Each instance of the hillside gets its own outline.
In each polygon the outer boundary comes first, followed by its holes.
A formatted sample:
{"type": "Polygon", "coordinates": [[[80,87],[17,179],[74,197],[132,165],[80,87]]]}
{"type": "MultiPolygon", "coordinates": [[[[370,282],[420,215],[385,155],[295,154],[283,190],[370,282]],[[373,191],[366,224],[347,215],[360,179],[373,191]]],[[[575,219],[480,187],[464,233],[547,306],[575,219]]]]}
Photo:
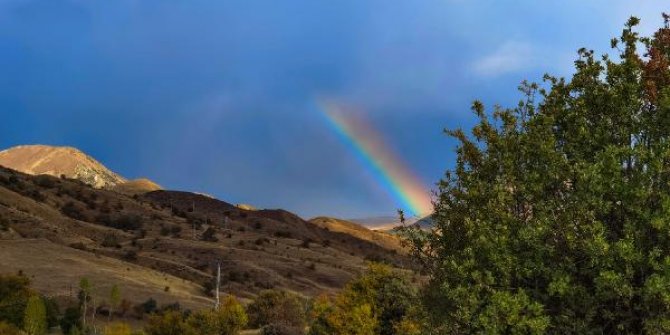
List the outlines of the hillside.
{"type": "Polygon", "coordinates": [[[36,286],[50,294],[62,294],[63,284],[76,285],[77,277],[85,275],[95,278],[104,286],[121,279],[132,283],[133,299],[141,300],[149,296],[167,300],[172,299],[198,304],[209,299],[207,295],[217,262],[221,263],[224,281],[223,290],[248,299],[265,288],[282,288],[310,296],[339,289],[363,269],[367,260],[385,261],[397,265],[407,264],[406,257],[360,235],[328,229],[283,210],[263,210],[249,211],[213,198],[193,193],[162,190],[131,196],[110,190],[93,188],[77,180],[57,178],[45,175],[33,176],[0,167],[0,245],[3,249],[0,267],[11,271],[18,269],[36,278],[36,286]],[[46,268],[59,284],[46,284],[43,278],[46,268]],[[172,289],[159,295],[163,283],[172,289]],[[130,268],[118,279],[119,269],[130,268]],[[163,276],[165,280],[145,280],[163,276]],[[28,253],[32,257],[20,257],[28,253]]]}
{"type": "Polygon", "coordinates": [[[120,193],[131,195],[140,194],[163,189],[161,186],[150,180],[145,178],[138,179],[132,180],[117,184],[110,188],[111,189],[120,193]]]}
{"type": "Polygon", "coordinates": [[[382,231],[374,231],[353,222],[335,218],[327,217],[318,217],[310,220],[309,221],[321,227],[334,232],[344,233],[375,244],[387,249],[401,251],[403,250],[399,237],[382,231]]]}

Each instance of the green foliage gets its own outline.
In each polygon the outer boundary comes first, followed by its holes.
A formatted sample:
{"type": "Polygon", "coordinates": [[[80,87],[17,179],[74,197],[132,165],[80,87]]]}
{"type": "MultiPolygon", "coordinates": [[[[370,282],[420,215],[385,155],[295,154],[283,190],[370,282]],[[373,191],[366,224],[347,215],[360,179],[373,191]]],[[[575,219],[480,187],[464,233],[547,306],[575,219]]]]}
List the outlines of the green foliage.
{"type": "Polygon", "coordinates": [[[106,325],[103,330],[103,335],[132,335],[132,330],[131,328],[128,324],[117,322],[106,325]]]}
{"type": "Polygon", "coordinates": [[[161,315],[152,315],[149,319],[144,331],[149,335],[197,335],[198,333],[193,327],[186,322],[181,312],[175,311],[169,311],[161,315]]]}
{"type": "Polygon", "coordinates": [[[435,225],[432,233],[423,234],[415,230],[407,231],[416,255],[431,278],[424,299],[432,334],[484,333],[489,334],[622,334],[641,333],[658,334],[670,332],[670,103],[670,31],[668,23],[651,38],[641,39],[633,29],[639,20],[631,18],[620,37],[611,43],[620,53],[617,60],[605,56],[599,61],[590,50],[581,49],[572,81],[545,76],[548,89],[525,83],[520,87],[525,97],[515,109],[496,108],[490,115],[479,101],[472,108],[479,120],[469,136],[462,130],[447,131],[458,140],[456,168],[447,172],[440,184],[433,217],[435,225]],[[639,55],[638,46],[644,46],[646,57],[639,55]]]}
{"type": "Polygon", "coordinates": [[[20,275],[0,275],[0,320],[21,328],[23,327],[24,312],[26,308],[29,297],[34,294],[29,287],[29,280],[27,277],[20,275]]]}
{"type": "Polygon", "coordinates": [[[82,330],[81,317],[82,317],[80,309],[76,307],[70,307],[65,310],[63,317],[60,320],[60,326],[63,333],[66,334],[77,333],[81,328],[82,330]]]}
{"type": "Polygon", "coordinates": [[[363,305],[354,305],[343,296],[340,295],[333,299],[323,296],[316,299],[313,304],[312,308],[309,335],[375,335],[374,331],[377,326],[377,321],[373,316],[371,307],[367,304],[363,305]]]}
{"type": "Polygon", "coordinates": [[[121,301],[121,291],[118,285],[114,284],[110,290],[110,294],[109,298],[110,308],[109,314],[110,320],[114,313],[114,310],[118,307],[121,301]]]}
{"type": "Polygon", "coordinates": [[[218,313],[218,316],[222,331],[220,335],[236,335],[248,324],[248,317],[242,305],[232,296],[226,296],[221,303],[218,313]]]}
{"type": "Polygon", "coordinates": [[[50,297],[42,296],[42,299],[44,303],[46,311],[47,328],[55,327],[59,325],[58,319],[60,315],[60,310],[58,304],[54,298],[50,297]]]}
{"type": "Polygon", "coordinates": [[[262,327],[260,334],[263,335],[303,335],[305,332],[304,327],[298,327],[279,324],[272,324],[262,327]]]}
{"type": "Polygon", "coordinates": [[[14,325],[6,322],[4,321],[0,321],[0,334],[3,335],[21,335],[26,334],[23,332],[18,328],[14,325]]]}
{"type": "Polygon", "coordinates": [[[247,308],[249,316],[250,325],[255,328],[259,328],[269,325],[279,325],[300,328],[304,328],[306,324],[306,317],[305,304],[301,297],[293,293],[281,290],[266,290],[261,292],[247,308]]]}
{"type": "Polygon", "coordinates": [[[23,329],[30,335],[42,335],[46,333],[47,327],[47,321],[46,308],[42,298],[37,295],[32,295],[28,300],[24,315],[23,329]]]}
{"type": "Polygon", "coordinates": [[[233,296],[228,296],[223,299],[219,310],[204,310],[196,312],[187,317],[179,311],[167,309],[164,313],[151,316],[145,329],[147,335],[196,335],[201,334],[224,335],[237,335],[247,324],[247,316],[242,305],[233,296]]]}
{"type": "Polygon", "coordinates": [[[404,334],[412,334],[404,330],[409,329],[415,322],[409,318],[415,315],[414,310],[418,304],[416,291],[406,276],[385,265],[372,263],[365,274],[348,284],[346,288],[334,298],[321,297],[316,300],[312,306],[311,315],[310,335],[333,334],[381,334],[385,335],[404,334]],[[405,331],[404,333],[398,332],[398,329],[405,331]]]}

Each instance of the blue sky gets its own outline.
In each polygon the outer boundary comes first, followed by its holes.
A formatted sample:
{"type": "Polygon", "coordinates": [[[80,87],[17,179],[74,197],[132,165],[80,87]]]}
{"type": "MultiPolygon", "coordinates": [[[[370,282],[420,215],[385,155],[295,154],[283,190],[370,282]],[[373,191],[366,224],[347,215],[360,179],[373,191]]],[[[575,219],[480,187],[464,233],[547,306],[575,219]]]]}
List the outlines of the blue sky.
{"type": "Polygon", "coordinates": [[[288,209],[306,217],[323,214],[345,217],[393,215],[399,205],[318,116],[315,98],[325,97],[355,106],[384,135],[388,143],[430,189],[452,163],[454,143],[442,134],[443,127],[467,127],[473,123],[468,104],[476,97],[489,104],[512,105],[519,97],[515,89],[523,79],[539,80],[544,72],[569,76],[577,48],[584,46],[607,53],[610,38],[618,35],[627,17],[633,14],[644,19],[640,30],[648,34],[662,23],[660,12],[670,10],[664,1],[569,1],[397,0],[244,0],[188,1],[166,0],[0,0],[0,148],[33,143],[77,146],[127,178],[149,177],[167,188],[204,192],[234,203],[249,203],[260,207],[288,209]]]}

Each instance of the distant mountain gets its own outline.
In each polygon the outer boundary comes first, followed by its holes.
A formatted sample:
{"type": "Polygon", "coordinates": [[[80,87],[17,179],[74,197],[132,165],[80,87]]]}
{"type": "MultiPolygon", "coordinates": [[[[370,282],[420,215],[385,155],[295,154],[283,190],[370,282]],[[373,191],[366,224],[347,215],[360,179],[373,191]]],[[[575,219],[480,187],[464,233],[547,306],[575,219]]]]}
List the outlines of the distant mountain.
{"type": "MultiPolygon", "coordinates": [[[[353,219],[348,220],[368,228],[369,229],[382,232],[391,232],[395,228],[401,226],[401,223],[399,217],[391,216],[381,216],[375,217],[353,219]]],[[[429,215],[421,218],[406,218],[405,225],[409,225],[418,224],[423,229],[430,229],[433,225],[432,217],[429,215]]]]}
{"type": "Polygon", "coordinates": [[[145,178],[138,179],[132,180],[115,185],[111,189],[118,192],[131,195],[147,193],[153,191],[162,190],[161,186],[150,180],[145,178]]]}
{"type": "Polygon", "coordinates": [[[344,233],[354,236],[360,239],[374,243],[382,247],[393,250],[401,250],[402,248],[400,240],[397,236],[384,232],[371,230],[359,224],[353,222],[335,218],[327,217],[317,217],[308,221],[313,223],[330,231],[344,233]]]}
{"type": "Polygon", "coordinates": [[[64,176],[70,179],[76,179],[96,188],[104,188],[130,195],[140,194],[163,189],[159,185],[150,180],[143,178],[130,181],[115,173],[93,158],[78,149],[71,147],[65,147],[41,145],[21,145],[0,152],[0,165],[24,173],[34,175],[50,175],[56,177],[64,176]]]}
{"type": "Polygon", "coordinates": [[[76,148],[68,147],[60,147],[41,145],[23,145],[0,151],[0,165],[15,170],[28,174],[35,175],[39,175],[44,174],[59,177],[63,175],[68,178],[79,180],[96,188],[105,188],[114,186],[118,184],[126,182],[126,179],[111,171],[99,162],[76,148]]]}

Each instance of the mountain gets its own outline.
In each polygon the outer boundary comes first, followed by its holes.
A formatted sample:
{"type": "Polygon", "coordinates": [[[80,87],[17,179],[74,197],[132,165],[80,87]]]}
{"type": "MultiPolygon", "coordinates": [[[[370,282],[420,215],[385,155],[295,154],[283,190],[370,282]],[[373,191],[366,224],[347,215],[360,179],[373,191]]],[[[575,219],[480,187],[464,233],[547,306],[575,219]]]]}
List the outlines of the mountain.
{"type": "Polygon", "coordinates": [[[75,179],[97,188],[104,188],[130,195],[140,194],[152,191],[161,190],[161,186],[146,178],[128,180],[113,172],[92,157],[75,148],[41,145],[23,145],[0,151],[0,165],[24,173],[34,175],[50,175],[56,177],[63,176],[70,179],[75,179]]]}
{"type": "Polygon", "coordinates": [[[371,230],[359,224],[353,222],[335,218],[327,217],[317,217],[310,220],[309,221],[317,225],[330,231],[345,233],[376,244],[386,249],[401,251],[403,250],[400,239],[396,236],[385,232],[371,230]]]}
{"type": "Polygon", "coordinates": [[[14,170],[33,175],[37,175],[44,174],[59,177],[63,175],[68,178],[79,180],[94,187],[99,188],[111,187],[121,183],[126,182],[126,179],[109,170],[96,160],[75,148],[69,147],[60,147],[41,145],[23,145],[0,151],[0,165],[14,170]]]}
{"type": "MultiPolygon", "coordinates": [[[[328,228],[281,209],[245,210],[234,205],[205,195],[187,192],[159,190],[132,196],[106,188],[95,188],[75,180],[42,175],[35,176],[0,167],[0,268],[5,272],[21,271],[30,277],[35,287],[43,293],[57,297],[71,294],[68,288],[76,285],[81,277],[91,277],[100,295],[106,294],[113,283],[127,288],[125,297],[135,304],[152,297],[162,304],[178,301],[188,308],[201,308],[212,304],[211,285],[217,264],[222,264],[222,293],[231,293],[248,300],[264,288],[279,288],[311,296],[336,291],[363,270],[369,260],[381,261],[401,267],[411,263],[405,254],[388,247],[360,229],[338,231],[333,223],[328,228]]],[[[32,162],[46,161],[32,157],[32,162]]]]}
{"type": "Polygon", "coordinates": [[[153,191],[162,190],[161,186],[150,180],[145,178],[136,179],[128,181],[114,185],[111,189],[118,192],[126,194],[131,195],[141,194],[153,191]]]}

